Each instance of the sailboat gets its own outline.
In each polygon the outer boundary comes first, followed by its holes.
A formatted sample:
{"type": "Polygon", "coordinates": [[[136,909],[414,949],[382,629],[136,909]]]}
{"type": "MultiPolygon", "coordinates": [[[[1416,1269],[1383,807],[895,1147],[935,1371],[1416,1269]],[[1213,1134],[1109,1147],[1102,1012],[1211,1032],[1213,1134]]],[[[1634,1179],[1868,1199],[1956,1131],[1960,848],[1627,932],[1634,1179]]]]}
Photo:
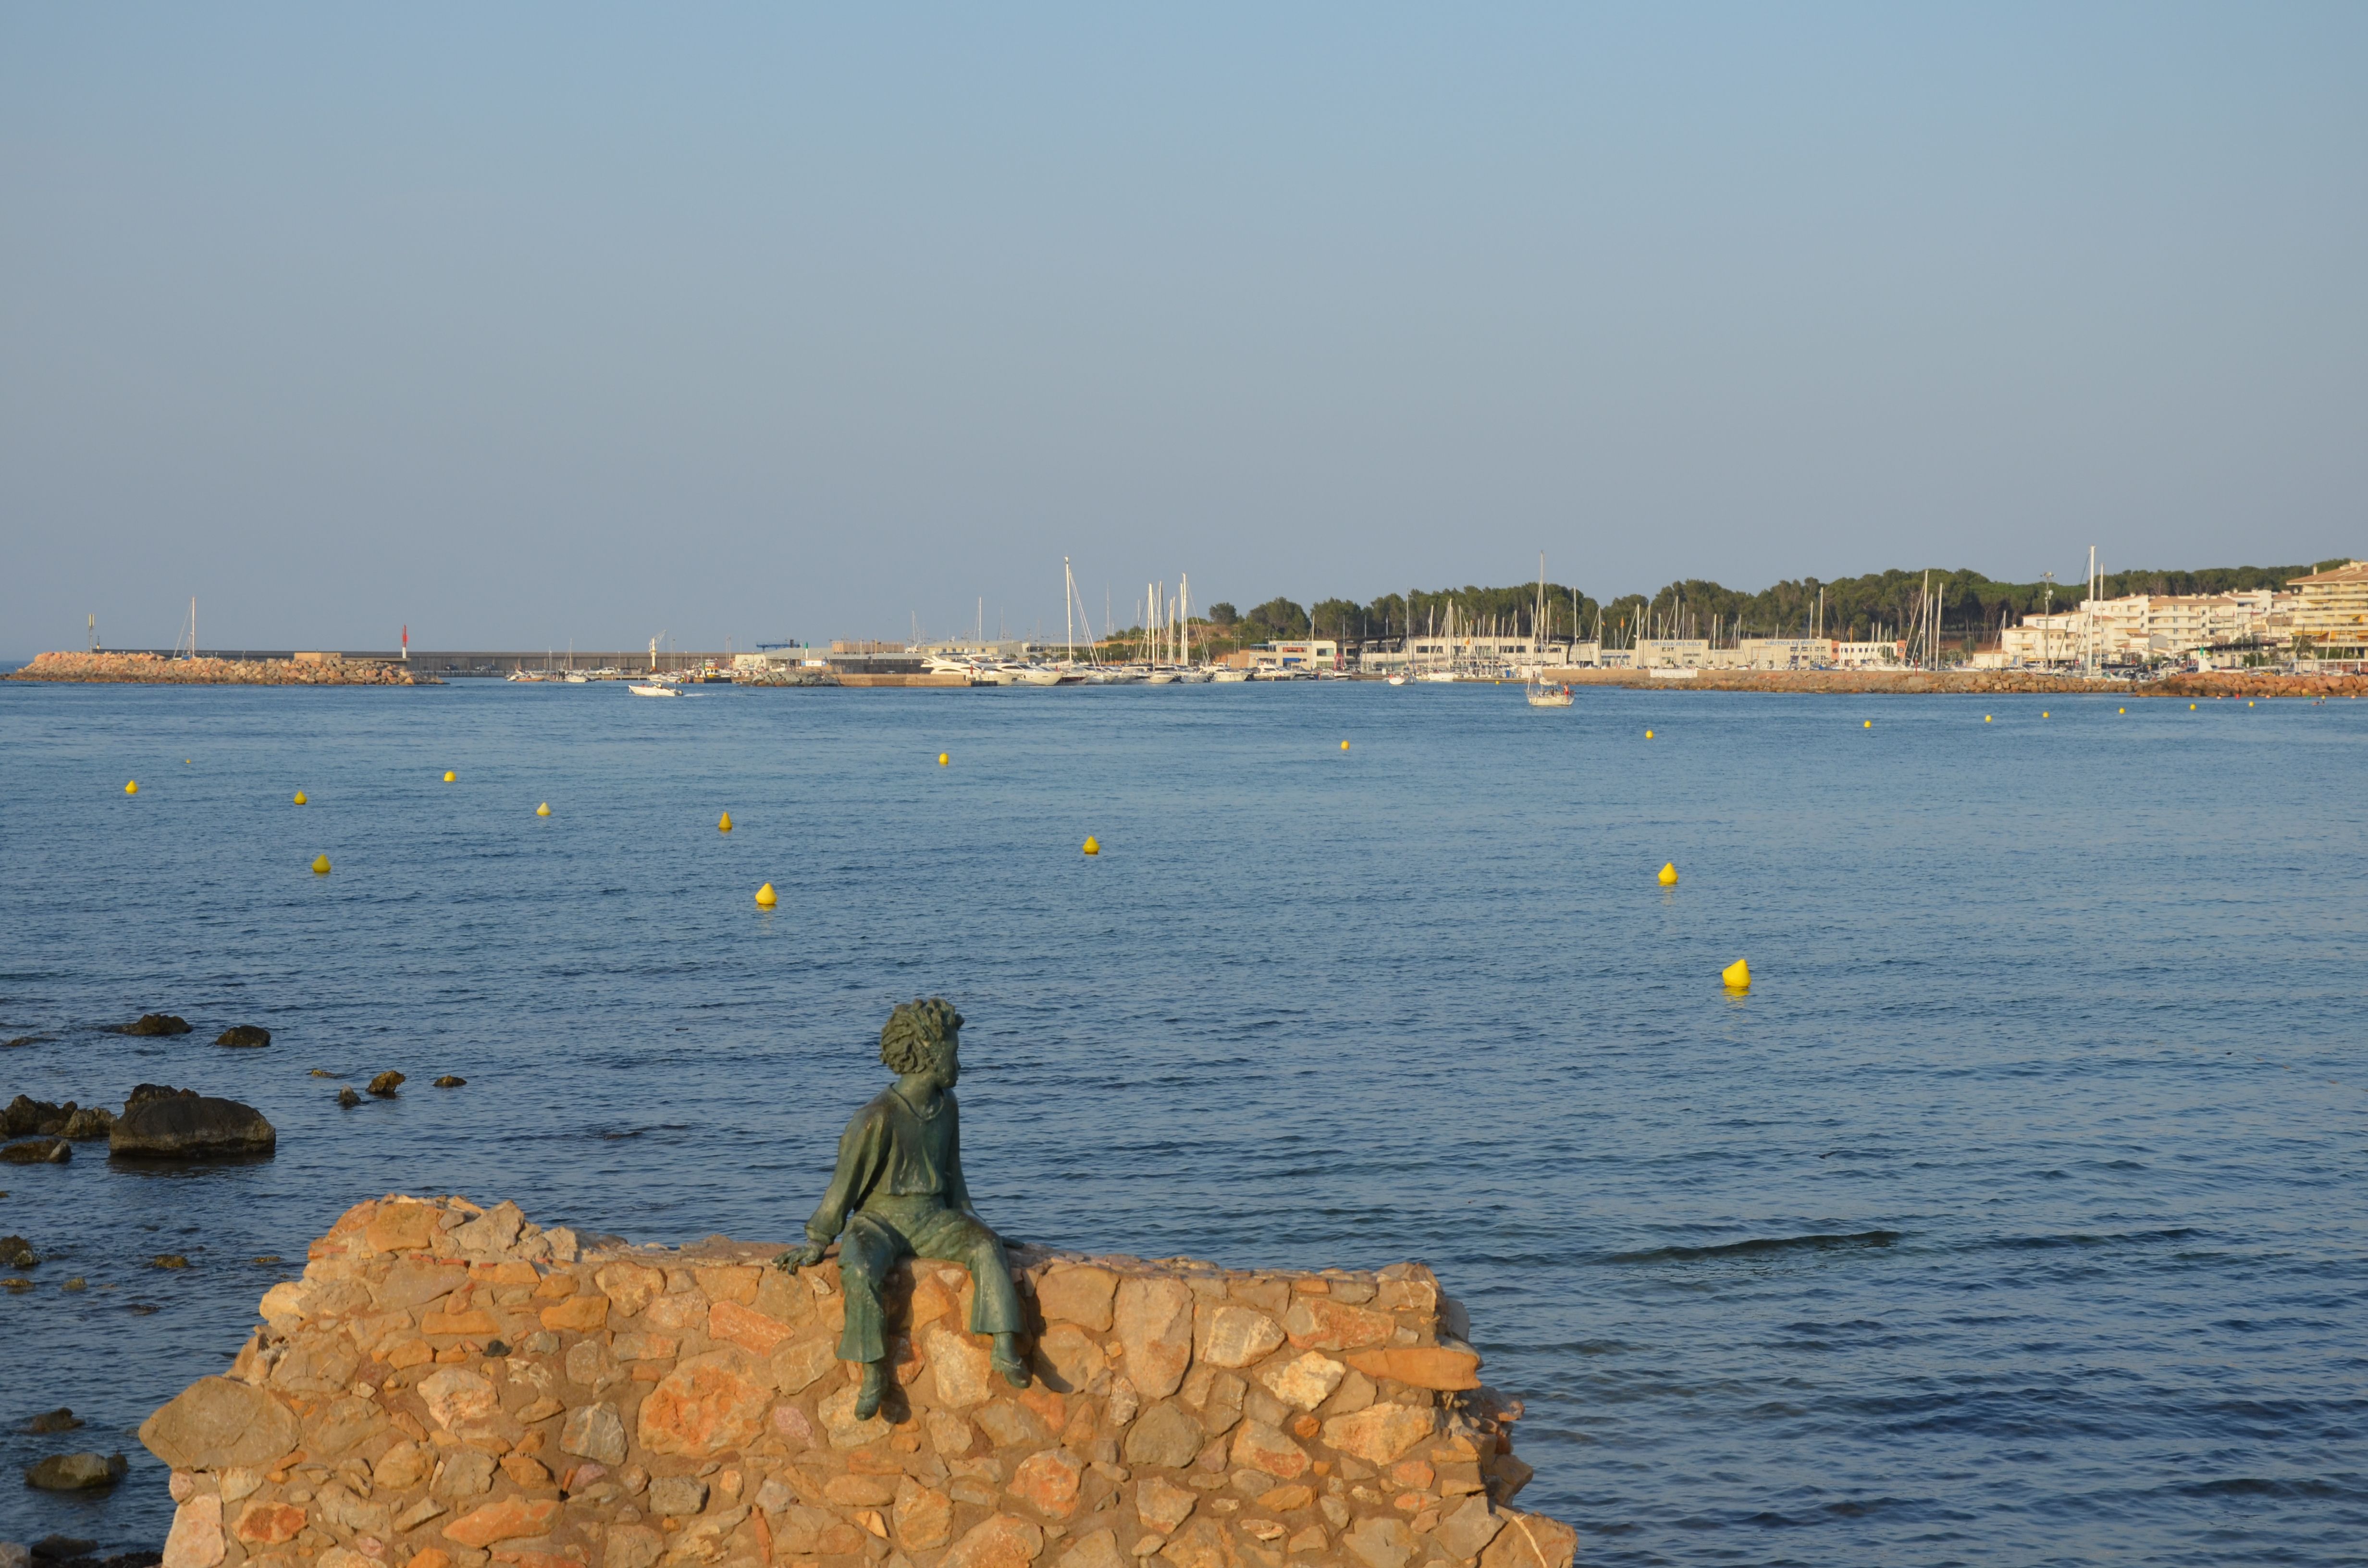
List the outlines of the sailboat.
{"type": "Polygon", "coordinates": [[[1544,558],[1542,551],[1536,605],[1532,619],[1531,661],[1525,689],[1527,703],[1533,708],[1567,708],[1573,706],[1573,693],[1568,683],[1554,683],[1543,680],[1544,558]]]}

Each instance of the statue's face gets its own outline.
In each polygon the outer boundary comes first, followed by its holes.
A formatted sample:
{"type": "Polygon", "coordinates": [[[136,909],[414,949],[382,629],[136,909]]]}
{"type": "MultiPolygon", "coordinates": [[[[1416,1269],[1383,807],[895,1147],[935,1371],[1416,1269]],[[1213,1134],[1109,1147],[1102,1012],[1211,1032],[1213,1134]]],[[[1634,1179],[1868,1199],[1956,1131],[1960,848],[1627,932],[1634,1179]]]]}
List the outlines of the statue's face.
{"type": "Polygon", "coordinates": [[[930,1053],[928,1072],[932,1082],[940,1089],[952,1089],[957,1083],[960,1075],[958,1030],[948,1034],[930,1053]]]}

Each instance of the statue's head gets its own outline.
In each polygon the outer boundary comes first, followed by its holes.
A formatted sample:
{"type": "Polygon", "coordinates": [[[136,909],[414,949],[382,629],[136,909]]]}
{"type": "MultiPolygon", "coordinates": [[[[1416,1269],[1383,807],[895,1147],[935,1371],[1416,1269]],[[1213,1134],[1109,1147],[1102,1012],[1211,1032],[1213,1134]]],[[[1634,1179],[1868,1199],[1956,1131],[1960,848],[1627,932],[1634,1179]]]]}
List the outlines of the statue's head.
{"type": "Polygon", "coordinates": [[[943,998],[934,997],[896,1006],[881,1033],[880,1058],[890,1070],[900,1074],[919,1074],[931,1076],[940,1088],[951,1088],[959,1078],[959,1031],[964,1020],[943,998]]]}

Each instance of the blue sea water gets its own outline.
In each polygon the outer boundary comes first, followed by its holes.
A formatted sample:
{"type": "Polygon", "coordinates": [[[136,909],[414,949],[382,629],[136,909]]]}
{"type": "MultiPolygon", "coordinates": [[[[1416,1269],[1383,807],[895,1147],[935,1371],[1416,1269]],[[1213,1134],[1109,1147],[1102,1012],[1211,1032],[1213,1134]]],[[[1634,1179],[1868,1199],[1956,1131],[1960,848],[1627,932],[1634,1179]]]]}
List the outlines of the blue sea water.
{"type": "Polygon", "coordinates": [[[620,689],[461,684],[419,691],[0,687],[0,1094],[114,1104],[140,1080],[189,1085],[260,1106],[281,1131],[270,1163],[164,1171],[113,1165],[91,1143],[67,1166],[0,1166],[0,1225],[42,1253],[32,1290],[0,1296],[0,1460],[121,1446],[135,1470],[113,1497],[63,1500],[0,1485],[0,1540],[61,1532],[154,1546],[170,1517],[161,1471],[130,1435],[147,1411],[236,1349],[259,1296],[351,1202],[394,1189],[517,1199],[536,1220],[653,1241],[791,1237],[822,1189],[839,1125],[879,1079],[872,1040],[894,1000],[942,992],[965,1012],[965,1165],[985,1213],[1009,1233],[1069,1248],[1306,1266],[1424,1259],[1469,1306],[1490,1381],[1528,1403],[1518,1449],[1538,1471],[1522,1502],[1577,1526],[1582,1563],[2368,1562],[2368,1065],[2362,1044],[2368,705],[1583,691],[1570,711],[1531,711],[1516,688],[1319,685],[950,692],[725,691],[649,703],[620,689]],[[340,1110],[334,1091],[391,1067],[410,1075],[399,1097],[340,1110]],[[147,1009],[187,1015],[196,1034],[141,1040],[102,1032],[147,1009]],[[24,1437],[22,1418],[64,1403],[91,1421],[70,1437],[24,1437]],[[238,1021],[274,1031],[261,1051],[209,1043],[238,1021]],[[1717,982],[1741,956],[1756,976],[1747,996],[1717,982]]]}

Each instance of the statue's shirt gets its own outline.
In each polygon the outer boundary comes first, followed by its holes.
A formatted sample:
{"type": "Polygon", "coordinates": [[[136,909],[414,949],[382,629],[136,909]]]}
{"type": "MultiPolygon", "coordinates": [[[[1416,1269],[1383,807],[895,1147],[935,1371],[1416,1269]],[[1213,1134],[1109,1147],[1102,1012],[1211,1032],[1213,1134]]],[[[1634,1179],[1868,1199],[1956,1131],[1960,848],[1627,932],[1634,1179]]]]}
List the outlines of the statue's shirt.
{"type": "Polygon", "coordinates": [[[840,1141],[834,1176],[821,1204],[805,1225],[809,1239],[825,1244],[839,1234],[850,1211],[874,1206],[875,1199],[907,1199],[893,1207],[905,1210],[913,1201],[965,1212],[972,1204],[960,1167],[958,1107],[951,1092],[943,1092],[934,1116],[918,1116],[892,1085],[865,1105],[850,1120],[840,1141]]]}

